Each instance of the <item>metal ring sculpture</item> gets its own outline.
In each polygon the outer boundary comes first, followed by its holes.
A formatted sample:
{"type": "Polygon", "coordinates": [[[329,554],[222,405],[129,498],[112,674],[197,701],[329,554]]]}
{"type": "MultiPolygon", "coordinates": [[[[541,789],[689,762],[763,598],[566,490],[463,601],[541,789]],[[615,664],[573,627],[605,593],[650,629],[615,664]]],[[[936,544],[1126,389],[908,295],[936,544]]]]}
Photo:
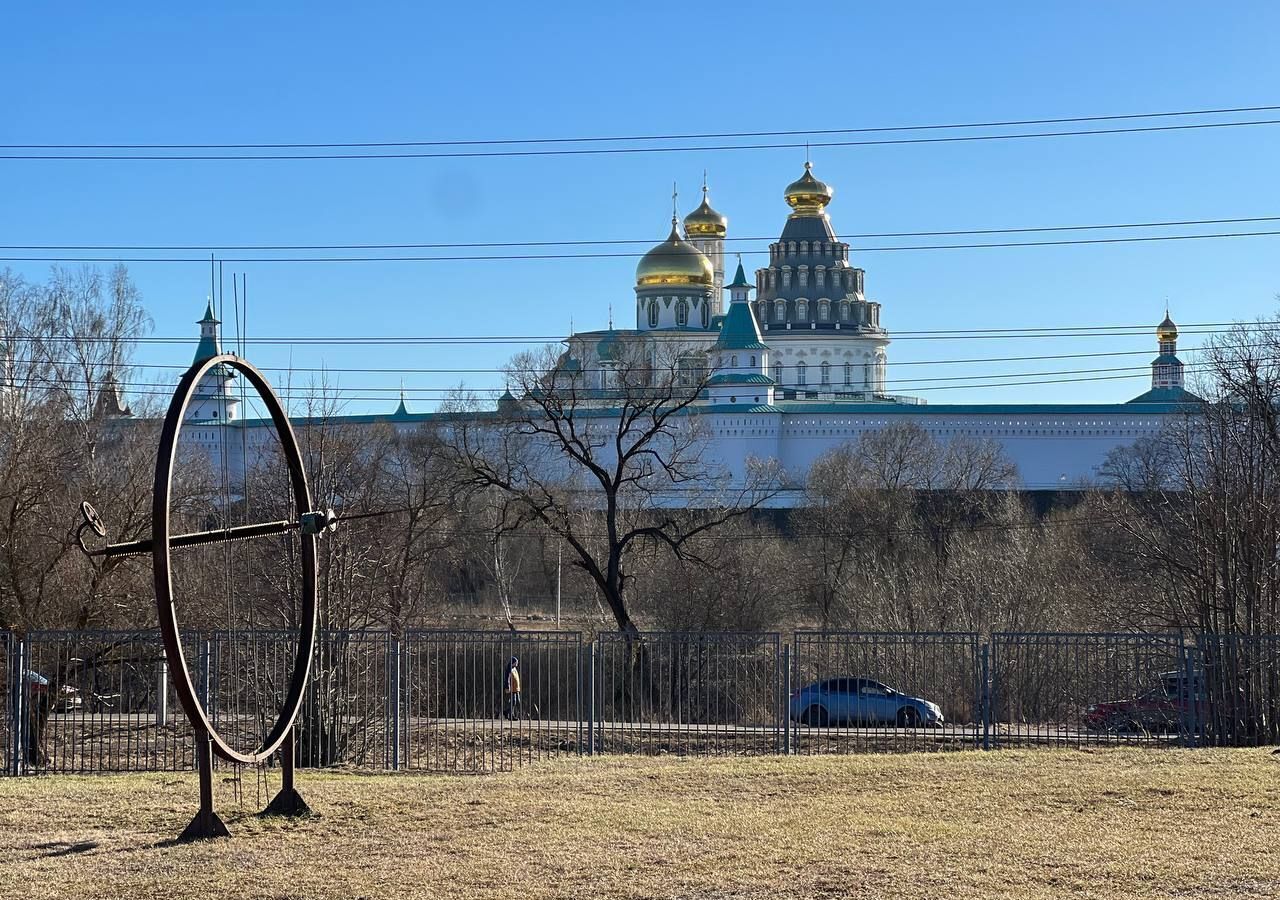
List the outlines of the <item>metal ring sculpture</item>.
{"type": "Polygon", "coordinates": [[[75,535],[82,550],[92,558],[151,554],[158,620],[174,689],[196,734],[196,756],[200,774],[201,810],[179,840],[225,836],[229,833],[212,808],[212,754],[234,763],[259,764],[280,751],[282,767],[282,790],[267,808],[267,814],[302,815],[310,811],[293,786],[293,728],[302,705],[315,647],[318,615],[316,537],[335,529],[338,519],[332,511],[313,511],[304,464],[287,413],[262,373],[249,363],[233,355],[221,354],[194,365],[182,376],[167,411],[160,437],[153,489],[152,538],[93,549],[84,544],[86,530],[105,538],[107,529],[94,507],[85,501],[81,507],[83,521],[75,535]],[[296,654],[285,699],[272,728],[254,752],[243,752],[231,746],[216,729],[192,681],[182,648],[181,630],[173,593],[171,555],[172,549],[281,534],[293,531],[300,532],[302,568],[302,602],[296,654]],[[288,467],[297,520],[266,522],[180,535],[170,535],[171,486],[179,435],[196,386],[207,373],[219,366],[227,366],[241,373],[253,386],[269,412],[288,467]]]}
{"type": "MultiPolygon", "coordinates": [[[[278,750],[292,728],[302,704],[316,639],[317,617],[317,564],[315,534],[307,528],[305,515],[296,526],[301,532],[302,602],[297,650],[285,700],[273,727],[256,751],[245,753],[232,747],[217,731],[192,682],[181,643],[180,627],[173,595],[171,564],[170,513],[171,484],[179,433],[196,384],[215,366],[228,366],[243,374],[256,390],[270,414],[286,460],[296,509],[300,512],[311,511],[311,498],[304,465],[290,420],[267,380],[254,366],[237,357],[223,353],[189,369],[177,386],[163,425],[159,443],[153,491],[151,551],[157,613],[170,671],[174,674],[174,689],[194,729],[207,735],[216,754],[225,760],[247,764],[261,763],[278,750]]],[[[293,523],[265,523],[262,529],[246,537],[292,530],[293,523]]],[[[209,533],[212,541],[239,538],[228,529],[209,533]]]]}

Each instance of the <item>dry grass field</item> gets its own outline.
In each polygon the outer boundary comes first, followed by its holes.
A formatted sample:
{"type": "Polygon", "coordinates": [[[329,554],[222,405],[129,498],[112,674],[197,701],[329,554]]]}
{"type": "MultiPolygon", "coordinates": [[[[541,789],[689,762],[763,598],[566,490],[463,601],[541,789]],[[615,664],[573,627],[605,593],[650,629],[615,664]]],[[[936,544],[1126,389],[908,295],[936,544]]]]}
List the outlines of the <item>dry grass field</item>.
{"type": "Polygon", "coordinates": [[[197,791],[194,777],[166,775],[0,779],[0,895],[25,898],[323,897],[576,898],[763,898],[767,897],[1030,898],[1277,897],[1280,891],[1280,759],[1265,751],[1106,751],[744,759],[608,758],[551,763],[504,775],[456,777],[300,773],[300,786],[319,816],[289,822],[254,818],[255,785],[247,773],[242,808],[220,783],[220,808],[234,833],[232,840],[182,846],[167,843],[189,820],[197,791]]]}

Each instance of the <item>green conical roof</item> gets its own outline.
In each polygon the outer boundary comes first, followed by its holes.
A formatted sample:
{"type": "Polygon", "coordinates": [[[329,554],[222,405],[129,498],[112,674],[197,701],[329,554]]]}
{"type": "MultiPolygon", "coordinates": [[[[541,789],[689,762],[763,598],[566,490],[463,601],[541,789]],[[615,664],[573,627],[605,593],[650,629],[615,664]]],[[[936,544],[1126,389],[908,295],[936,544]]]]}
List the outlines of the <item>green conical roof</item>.
{"type": "Polygon", "coordinates": [[[220,324],[220,321],[215,316],[212,309],[212,302],[210,298],[207,304],[207,308],[203,318],[196,324],[204,324],[209,323],[216,324],[220,324]]]}
{"type": "Polygon", "coordinates": [[[729,288],[740,287],[751,289],[755,287],[747,281],[743,265],[739,258],[734,280],[728,286],[729,288]]]}
{"type": "Polygon", "coordinates": [[[725,317],[715,346],[716,350],[764,350],[769,348],[763,342],[759,329],[749,305],[744,301],[738,300],[730,303],[729,309],[725,317]]]}

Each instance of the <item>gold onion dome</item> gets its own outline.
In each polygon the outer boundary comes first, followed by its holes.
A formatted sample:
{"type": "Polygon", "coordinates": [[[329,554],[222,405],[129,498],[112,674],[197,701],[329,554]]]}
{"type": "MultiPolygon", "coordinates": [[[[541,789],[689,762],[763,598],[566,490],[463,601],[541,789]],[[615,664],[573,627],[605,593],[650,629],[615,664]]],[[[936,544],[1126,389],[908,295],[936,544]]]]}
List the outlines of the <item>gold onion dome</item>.
{"type": "Polygon", "coordinates": [[[1156,333],[1159,339],[1164,340],[1173,340],[1177,338],[1178,334],[1176,325],[1166,312],[1166,318],[1157,326],[1156,333]]]}
{"type": "Polygon", "coordinates": [[[671,233],[664,242],[654,247],[643,256],[636,269],[636,287],[664,285],[688,285],[711,286],[714,280],[714,269],[709,259],[695,247],[680,237],[677,218],[673,215],[671,233]]]}
{"type": "Polygon", "coordinates": [[[818,215],[823,213],[826,205],[830,203],[834,193],[832,188],[812,175],[810,162],[806,161],[804,173],[801,178],[788,185],[784,193],[786,201],[794,211],[794,215],[818,215]]]}
{"type": "Polygon", "coordinates": [[[727,218],[709,205],[708,187],[704,184],[702,189],[703,197],[701,204],[692,212],[684,218],[684,225],[686,234],[691,236],[695,235],[704,236],[724,237],[727,232],[727,218]]]}

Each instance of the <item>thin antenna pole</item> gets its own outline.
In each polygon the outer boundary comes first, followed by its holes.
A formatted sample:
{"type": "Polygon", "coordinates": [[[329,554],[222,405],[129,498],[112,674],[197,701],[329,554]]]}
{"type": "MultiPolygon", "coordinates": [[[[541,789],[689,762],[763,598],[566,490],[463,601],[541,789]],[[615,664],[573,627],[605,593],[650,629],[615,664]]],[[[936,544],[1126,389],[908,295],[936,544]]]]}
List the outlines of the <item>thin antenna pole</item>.
{"type": "Polygon", "coordinates": [[[237,275],[233,273],[233,302],[235,319],[236,339],[237,348],[239,344],[240,326],[240,310],[238,284],[238,279],[237,275]]]}

